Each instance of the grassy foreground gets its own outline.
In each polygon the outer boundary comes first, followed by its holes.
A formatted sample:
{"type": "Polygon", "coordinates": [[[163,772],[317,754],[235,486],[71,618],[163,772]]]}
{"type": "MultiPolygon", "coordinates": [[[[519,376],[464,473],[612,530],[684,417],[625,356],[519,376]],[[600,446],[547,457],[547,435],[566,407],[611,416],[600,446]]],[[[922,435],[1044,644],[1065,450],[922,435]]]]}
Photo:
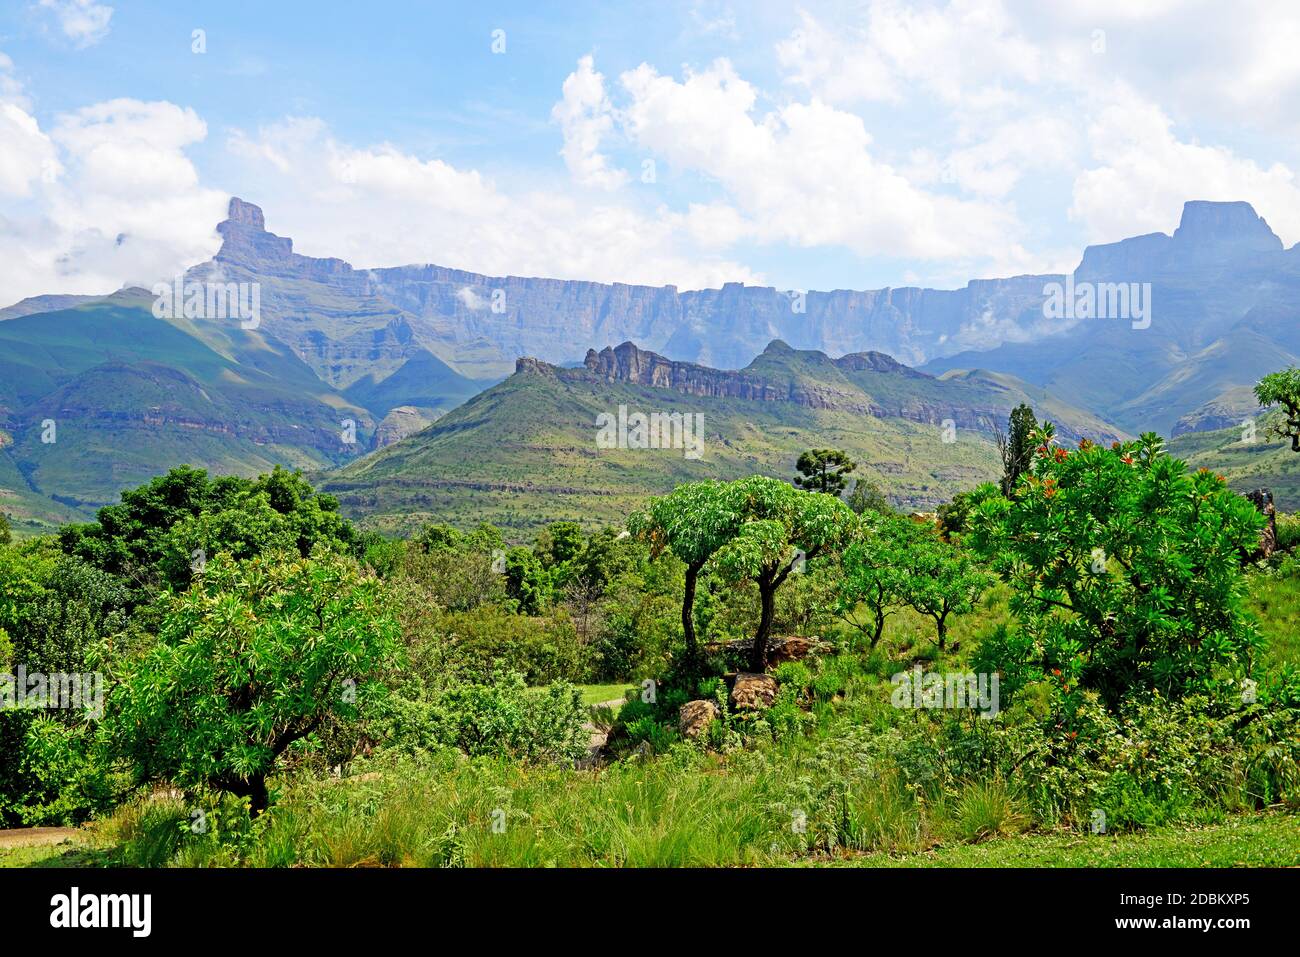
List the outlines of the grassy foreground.
{"type": "Polygon", "coordinates": [[[1047,834],[1018,836],[980,844],[936,848],[928,852],[902,857],[873,853],[835,863],[865,867],[1300,867],[1300,817],[1281,813],[1236,817],[1220,824],[1198,828],[1163,827],[1140,832],[1116,835],[1047,834]]]}
{"type": "MultiPolygon", "coordinates": [[[[868,853],[804,861],[809,866],[842,866],[883,868],[916,867],[1300,867],[1300,818],[1287,814],[1245,815],[1209,827],[1163,827],[1135,833],[1103,836],[1072,833],[1019,835],[974,845],[938,846],[924,852],[903,855],[868,853]]],[[[116,856],[93,831],[86,830],[58,844],[0,848],[0,868],[44,867],[65,868],[109,866],[116,856]]]]}

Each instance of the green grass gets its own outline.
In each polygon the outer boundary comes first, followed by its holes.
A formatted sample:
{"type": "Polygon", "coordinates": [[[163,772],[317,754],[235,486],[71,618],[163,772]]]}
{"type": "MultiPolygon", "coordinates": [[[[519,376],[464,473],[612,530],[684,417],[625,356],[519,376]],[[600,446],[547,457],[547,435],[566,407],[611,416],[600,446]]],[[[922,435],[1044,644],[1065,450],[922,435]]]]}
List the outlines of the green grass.
{"type": "Polygon", "coordinates": [[[623,699],[630,688],[634,687],[635,683],[629,681],[601,684],[577,685],[582,697],[582,704],[587,707],[604,702],[623,699]]]}
{"type": "Polygon", "coordinates": [[[1248,609],[1255,617],[1261,633],[1268,642],[1262,661],[1266,672],[1271,672],[1284,663],[1300,664],[1300,575],[1251,573],[1249,580],[1248,609]]]}
{"type": "Polygon", "coordinates": [[[1300,818],[1285,813],[1236,817],[1224,823],[1202,828],[1163,827],[1135,833],[1099,835],[1073,833],[1024,835],[976,844],[941,846],[913,855],[867,854],[833,864],[862,867],[1300,867],[1300,818]]]}

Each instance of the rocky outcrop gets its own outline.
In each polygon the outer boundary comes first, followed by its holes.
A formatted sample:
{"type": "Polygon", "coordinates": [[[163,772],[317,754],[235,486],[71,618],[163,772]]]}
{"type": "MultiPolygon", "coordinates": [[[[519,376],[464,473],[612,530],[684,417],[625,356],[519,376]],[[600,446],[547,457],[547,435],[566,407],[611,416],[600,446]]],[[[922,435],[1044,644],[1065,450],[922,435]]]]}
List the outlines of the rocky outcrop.
{"type": "MultiPolygon", "coordinates": [[[[911,368],[880,352],[853,353],[834,360],[816,350],[796,350],[776,339],[749,366],[740,370],[723,370],[670,359],[629,342],[600,350],[590,349],[581,368],[563,368],[530,356],[516,360],[516,373],[550,376],[577,383],[623,383],[699,397],[797,405],[813,409],[841,411],[864,417],[901,419],[936,426],[950,420],[956,429],[991,434],[1019,401],[1034,401],[1003,384],[968,376],[939,378],[911,368]]],[[[1071,414],[1055,415],[1058,435],[1073,442],[1085,437],[1104,444],[1126,437],[1098,420],[1071,414]]]]}
{"type": "Polygon", "coordinates": [[[378,425],[376,429],[374,442],[375,448],[383,448],[418,432],[430,425],[434,418],[422,413],[420,409],[409,406],[401,406],[391,410],[378,425]]]}
{"type": "Polygon", "coordinates": [[[1150,281],[1155,275],[1174,268],[1244,260],[1256,255],[1283,252],[1283,243],[1248,202],[1187,201],[1180,222],[1173,234],[1155,233],[1125,239],[1118,242],[1087,247],[1075,276],[1076,280],[1104,277],[1119,278],[1128,277],[1129,281],[1150,281]]]}
{"type": "Polygon", "coordinates": [[[718,707],[712,701],[700,699],[688,702],[680,707],[679,714],[679,728],[683,737],[689,739],[695,739],[704,734],[709,726],[720,714],[718,707]]]}
{"type": "Polygon", "coordinates": [[[742,672],[736,675],[729,699],[732,709],[738,711],[751,711],[764,710],[770,707],[774,701],[778,691],[776,679],[764,674],[742,672]]]}
{"type": "Polygon", "coordinates": [[[785,636],[772,639],[769,644],[768,655],[768,663],[771,668],[788,661],[797,661],[828,651],[830,646],[816,638],[800,636],[785,636]]]}

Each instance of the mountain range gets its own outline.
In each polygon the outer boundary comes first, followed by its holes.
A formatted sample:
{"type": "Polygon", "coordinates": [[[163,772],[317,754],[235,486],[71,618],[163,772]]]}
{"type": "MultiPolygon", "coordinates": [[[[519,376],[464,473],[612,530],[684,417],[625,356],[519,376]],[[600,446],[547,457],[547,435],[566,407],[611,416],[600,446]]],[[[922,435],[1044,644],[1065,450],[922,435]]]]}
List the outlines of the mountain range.
{"type": "Polygon", "coordinates": [[[432,520],[468,525],[486,521],[521,532],[562,517],[611,522],[626,516],[646,495],[665,492],[682,481],[760,473],[792,475],[794,461],[807,448],[829,446],[846,450],[859,465],[856,476],[882,485],[903,506],[929,507],[998,473],[997,456],[989,437],[1016,404],[1027,401],[1056,420],[1062,436],[1109,442],[1124,435],[1097,418],[1011,377],[982,372],[951,373],[939,378],[910,368],[879,352],[857,353],[834,359],[819,351],[794,349],[777,339],[742,370],[728,371],[672,360],[629,343],[588,353],[581,367],[567,369],[531,357],[518,360],[516,373],[445,416],[421,432],[319,478],[323,488],[337,496],[347,512],[388,533],[407,533],[432,520]],[[661,447],[638,447],[635,440],[601,443],[601,423],[622,423],[638,415],[692,417],[697,456],[689,443],[661,442],[661,447]]]}
{"type": "Polygon", "coordinates": [[[157,312],[157,290],[124,289],[109,296],[40,295],[0,310],[0,506],[30,528],[81,516],[159,471],[181,462],[247,475],[280,463],[306,469],[339,493],[348,509],[385,528],[448,510],[464,516],[481,505],[509,526],[511,504],[616,515],[635,495],[688,475],[729,475],[746,468],[787,475],[799,450],[820,444],[847,448],[902,504],[927,505],[996,470],[989,432],[1016,402],[1027,401],[1069,436],[1116,437],[1150,429],[1176,435],[1236,425],[1255,411],[1249,385],[1300,354],[1300,247],[1287,248],[1247,203],[1188,202],[1177,230],[1087,248],[1075,273],[974,281],[963,288],[806,292],[730,284],[707,290],[482,275],[429,264],[370,269],[294,253],[292,240],[268,232],[261,208],[235,198],[218,230],[223,243],[213,259],[189,269],[183,283],[254,285],[261,301],[256,321],[157,312]],[[620,405],[704,414],[711,453],[696,461],[617,449],[593,459],[595,417],[620,405]],[[1066,318],[1046,307],[1049,288],[1117,285],[1147,288],[1147,318],[1066,318]],[[957,441],[929,449],[947,419],[957,441]]]}

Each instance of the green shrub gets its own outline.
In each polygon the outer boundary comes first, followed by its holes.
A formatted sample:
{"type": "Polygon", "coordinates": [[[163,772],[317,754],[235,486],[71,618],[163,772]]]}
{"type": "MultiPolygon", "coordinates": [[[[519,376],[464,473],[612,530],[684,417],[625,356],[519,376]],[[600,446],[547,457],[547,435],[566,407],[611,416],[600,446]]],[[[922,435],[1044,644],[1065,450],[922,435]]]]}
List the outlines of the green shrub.
{"type": "Polygon", "coordinates": [[[454,683],[440,693],[432,703],[431,718],[437,740],[457,748],[471,756],[508,756],[527,761],[571,761],[586,754],[589,745],[588,734],[583,727],[586,717],[579,690],[565,683],[556,683],[539,690],[530,690],[518,672],[500,675],[490,683],[454,683]]]}

